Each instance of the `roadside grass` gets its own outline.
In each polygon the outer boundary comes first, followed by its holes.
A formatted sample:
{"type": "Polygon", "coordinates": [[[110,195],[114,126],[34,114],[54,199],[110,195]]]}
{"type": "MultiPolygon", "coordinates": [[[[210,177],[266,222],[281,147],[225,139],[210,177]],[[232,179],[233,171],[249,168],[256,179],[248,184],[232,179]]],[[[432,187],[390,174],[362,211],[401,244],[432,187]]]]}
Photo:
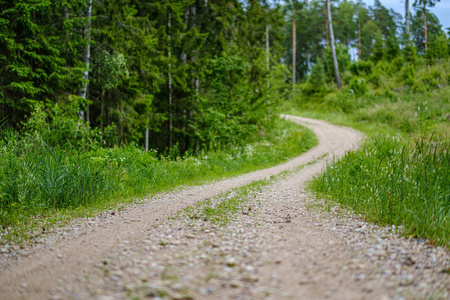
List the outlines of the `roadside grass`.
{"type": "Polygon", "coordinates": [[[412,143],[408,143],[396,137],[379,137],[373,139],[363,149],[347,154],[344,159],[327,167],[326,171],[312,182],[310,186],[314,191],[332,198],[345,205],[352,207],[355,212],[363,215],[368,220],[380,223],[405,227],[405,233],[414,237],[425,237],[438,244],[450,246],[450,163],[449,142],[435,141],[423,138],[412,143]]]}
{"type": "Polygon", "coordinates": [[[406,235],[428,239],[432,243],[450,247],[450,163],[449,159],[450,141],[450,87],[442,78],[450,78],[441,68],[426,66],[418,69],[412,88],[405,87],[401,74],[394,74],[391,81],[387,75],[380,86],[372,88],[367,94],[357,97],[351,97],[342,102],[346,106],[340,107],[334,103],[328,106],[319,102],[316,107],[306,100],[305,105],[287,105],[285,111],[291,114],[323,119],[339,125],[351,126],[366,133],[368,137],[361,149],[347,154],[341,161],[336,161],[328,165],[324,173],[311,182],[311,190],[323,197],[338,202],[354,210],[368,220],[385,225],[404,226],[406,235]],[[435,76],[437,83],[432,80],[435,76]]]}
{"type": "Polygon", "coordinates": [[[279,164],[308,150],[317,144],[317,139],[311,131],[291,122],[279,119],[272,130],[251,143],[241,147],[232,147],[213,152],[204,152],[199,155],[173,159],[158,156],[156,152],[146,152],[134,146],[107,149],[98,147],[83,153],[69,149],[63,149],[43,143],[30,143],[20,137],[15,133],[7,130],[1,131],[0,150],[0,243],[15,242],[27,239],[46,228],[69,221],[76,217],[89,216],[96,212],[134,201],[138,198],[150,196],[185,185],[194,185],[233,176],[279,164]]]}

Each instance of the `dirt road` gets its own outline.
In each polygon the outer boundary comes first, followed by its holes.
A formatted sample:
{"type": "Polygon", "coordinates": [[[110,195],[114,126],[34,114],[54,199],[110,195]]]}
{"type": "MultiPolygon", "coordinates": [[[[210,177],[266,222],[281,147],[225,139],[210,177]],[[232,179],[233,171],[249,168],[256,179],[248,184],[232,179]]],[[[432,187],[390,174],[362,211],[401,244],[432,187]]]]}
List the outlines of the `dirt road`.
{"type": "Polygon", "coordinates": [[[325,157],[340,156],[360,143],[363,135],[351,129],[336,126],[320,121],[295,117],[287,117],[312,128],[319,139],[319,145],[305,154],[282,165],[211,184],[177,191],[157,197],[114,213],[106,213],[92,219],[74,222],[72,226],[52,232],[35,247],[1,255],[0,278],[0,299],[268,299],[412,299],[431,296],[448,300],[450,281],[449,277],[450,255],[444,249],[433,247],[421,241],[404,239],[395,235],[390,228],[381,228],[364,222],[357,217],[335,206],[317,199],[305,192],[304,184],[322,169],[325,157]],[[222,201],[238,197],[240,202],[229,223],[221,225],[201,217],[202,207],[194,204],[207,199],[213,207],[222,201]],[[242,189],[223,194],[218,194],[296,167],[297,171],[259,187],[242,189]],[[189,213],[179,211],[190,207],[189,213]]]}

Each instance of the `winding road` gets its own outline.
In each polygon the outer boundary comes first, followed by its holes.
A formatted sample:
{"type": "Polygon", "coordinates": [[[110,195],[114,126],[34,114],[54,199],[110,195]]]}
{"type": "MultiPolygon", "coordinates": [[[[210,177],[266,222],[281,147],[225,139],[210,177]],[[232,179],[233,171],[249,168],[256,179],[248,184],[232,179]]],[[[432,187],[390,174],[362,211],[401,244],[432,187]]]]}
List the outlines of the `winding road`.
{"type": "Polygon", "coordinates": [[[118,212],[107,212],[87,220],[75,220],[71,225],[48,234],[40,243],[15,255],[0,255],[0,299],[287,299],[413,299],[417,297],[450,299],[450,254],[444,249],[397,236],[391,227],[379,227],[366,222],[335,204],[317,199],[305,191],[305,183],[320,172],[328,159],[341,156],[360,145],[364,135],[352,129],[333,125],[323,121],[291,116],[283,116],[311,128],[318,137],[319,145],[306,153],[281,165],[206,185],[183,189],[158,196],[125,208],[118,212]],[[200,219],[193,219],[180,211],[186,208],[199,209],[195,204],[209,198],[212,203],[220,201],[223,193],[261,179],[269,178],[286,170],[294,171],[258,189],[249,190],[239,211],[225,227],[200,219]]]}

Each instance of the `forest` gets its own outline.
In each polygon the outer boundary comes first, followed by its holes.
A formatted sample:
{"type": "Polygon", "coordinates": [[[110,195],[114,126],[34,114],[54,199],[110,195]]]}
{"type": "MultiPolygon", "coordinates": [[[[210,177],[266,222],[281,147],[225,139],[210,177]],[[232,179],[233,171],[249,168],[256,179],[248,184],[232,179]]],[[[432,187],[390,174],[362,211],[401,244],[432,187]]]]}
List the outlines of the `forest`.
{"type": "MultiPolygon", "coordinates": [[[[276,112],[278,103],[292,98],[291,84],[311,83],[301,89],[306,93],[314,93],[328,84],[335,84],[324,1],[294,1],[276,4],[266,1],[179,1],[83,0],[79,1],[4,1],[1,5],[0,59],[1,63],[1,118],[8,125],[21,130],[38,105],[42,107],[50,120],[54,114],[52,110],[57,106],[71,116],[76,112],[83,122],[73,126],[80,126],[84,123],[98,132],[104,142],[111,146],[133,143],[145,147],[145,137],[148,136],[148,148],[166,152],[175,147],[181,152],[213,148],[223,144],[237,143],[260,130],[261,126],[269,126],[270,110],[276,112]],[[293,49],[295,53],[294,79],[288,74],[293,62],[293,49]],[[295,21],[296,45],[292,47],[293,36],[292,21],[295,21]]],[[[414,4],[407,29],[401,14],[387,9],[377,0],[371,8],[361,2],[346,1],[331,1],[333,25],[339,71],[343,73],[350,69],[352,59],[376,64],[380,61],[395,63],[413,62],[419,58],[433,59],[449,57],[448,40],[437,17],[424,9],[421,1],[414,4]],[[424,36],[424,11],[426,11],[427,43],[424,36]]],[[[426,1],[426,5],[434,5],[434,1],[426,1]]]]}
{"type": "MultiPolygon", "coordinates": [[[[279,163],[312,147],[316,142],[311,132],[279,120],[280,111],[313,116],[356,127],[373,137],[379,132],[401,136],[406,142],[385,147],[417,149],[414,139],[428,140],[441,146],[429,150],[422,142],[424,153],[440,153],[444,162],[448,160],[450,56],[450,28],[444,29],[429,8],[439,4],[439,0],[405,0],[405,11],[397,12],[387,8],[378,0],[370,7],[360,0],[265,1],[181,0],[146,1],[142,0],[15,0],[0,2],[0,225],[4,236],[14,235],[16,224],[35,224],[63,209],[94,206],[101,207],[112,197],[124,200],[207,179],[221,178],[279,163]]],[[[441,170],[440,184],[436,189],[437,209],[442,219],[437,223],[443,231],[427,234],[416,225],[411,225],[412,234],[428,236],[438,243],[448,243],[449,213],[448,166],[441,170]]],[[[397,215],[387,203],[388,214],[375,219],[383,223],[405,223],[405,219],[418,217],[397,215]]],[[[314,183],[317,192],[331,194],[333,187],[325,177],[314,183]]]]}

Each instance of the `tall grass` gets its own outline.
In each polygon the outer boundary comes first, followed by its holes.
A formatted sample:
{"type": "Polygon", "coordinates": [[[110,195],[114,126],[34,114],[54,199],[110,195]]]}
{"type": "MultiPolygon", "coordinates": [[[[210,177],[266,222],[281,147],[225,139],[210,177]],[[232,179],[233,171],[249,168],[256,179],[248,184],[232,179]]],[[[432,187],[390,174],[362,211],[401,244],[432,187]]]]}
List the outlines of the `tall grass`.
{"type": "MultiPolygon", "coordinates": [[[[343,76],[346,86],[340,90],[328,89],[324,95],[300,96],[285,109],[301,111],[300,115],[325,119],[335,123],[354,127],[367,133],[369,140],[361,150],[349,153],[342,161],[331,164],[323,175],[316,179],[311,186],[313,190],[344,204],[364,215],[367,219],[384,224],[404,225],[407,234],[430,239],[433,242],[449,246],[450,235],[449,226],[450,185],[449,180],[450,94],[450,59],[437,61],[432,65],[399,64],[382,62],[372,66],[372,72],[361,74],[348,72],[343,76]]],[[[362,64],[373,64],[367,61],[362,64]]]]}
{"type": "Polygon", "coordinates": [[[323,174],[311,183],[311,187],[323,195],[327,195],[332,198],[362,214],[369,220],[385,224],[405,225],[405,233],[417,237],[426,237],[439,244],[450,246],[450,163],[449,142],[438,142],[430,138],[422,138],[409,143],[396,137],[375,137],[364,149],[347,154],[343,160],[330,165],[323,174]]]}
{"type": "Polygon", "coordinates": [[[11,233],[18,230],[24,232],[36,218],[52,218],[53,212],[63,213],[81,207],[101,206],[116,202],[120,199],[129,199],[168,190],[181,185],[190,185],[231,176],[278,164],[307,150],[316,144],[316,139],[311,131],[287,121],[279,119],[274,129],[261,136],[254,142],[241,147],[231,147],[218,151],[204,152],[199,155],[173,159],[159,156],[156,152],[145,152],[134,145],[118,148],[95,148],[82,153],[71,148],[60,148],[57,144],[51,147],[44,141],[37,138],[29,139],[9,130],[0,131],[0,231],[11,233]]]}

